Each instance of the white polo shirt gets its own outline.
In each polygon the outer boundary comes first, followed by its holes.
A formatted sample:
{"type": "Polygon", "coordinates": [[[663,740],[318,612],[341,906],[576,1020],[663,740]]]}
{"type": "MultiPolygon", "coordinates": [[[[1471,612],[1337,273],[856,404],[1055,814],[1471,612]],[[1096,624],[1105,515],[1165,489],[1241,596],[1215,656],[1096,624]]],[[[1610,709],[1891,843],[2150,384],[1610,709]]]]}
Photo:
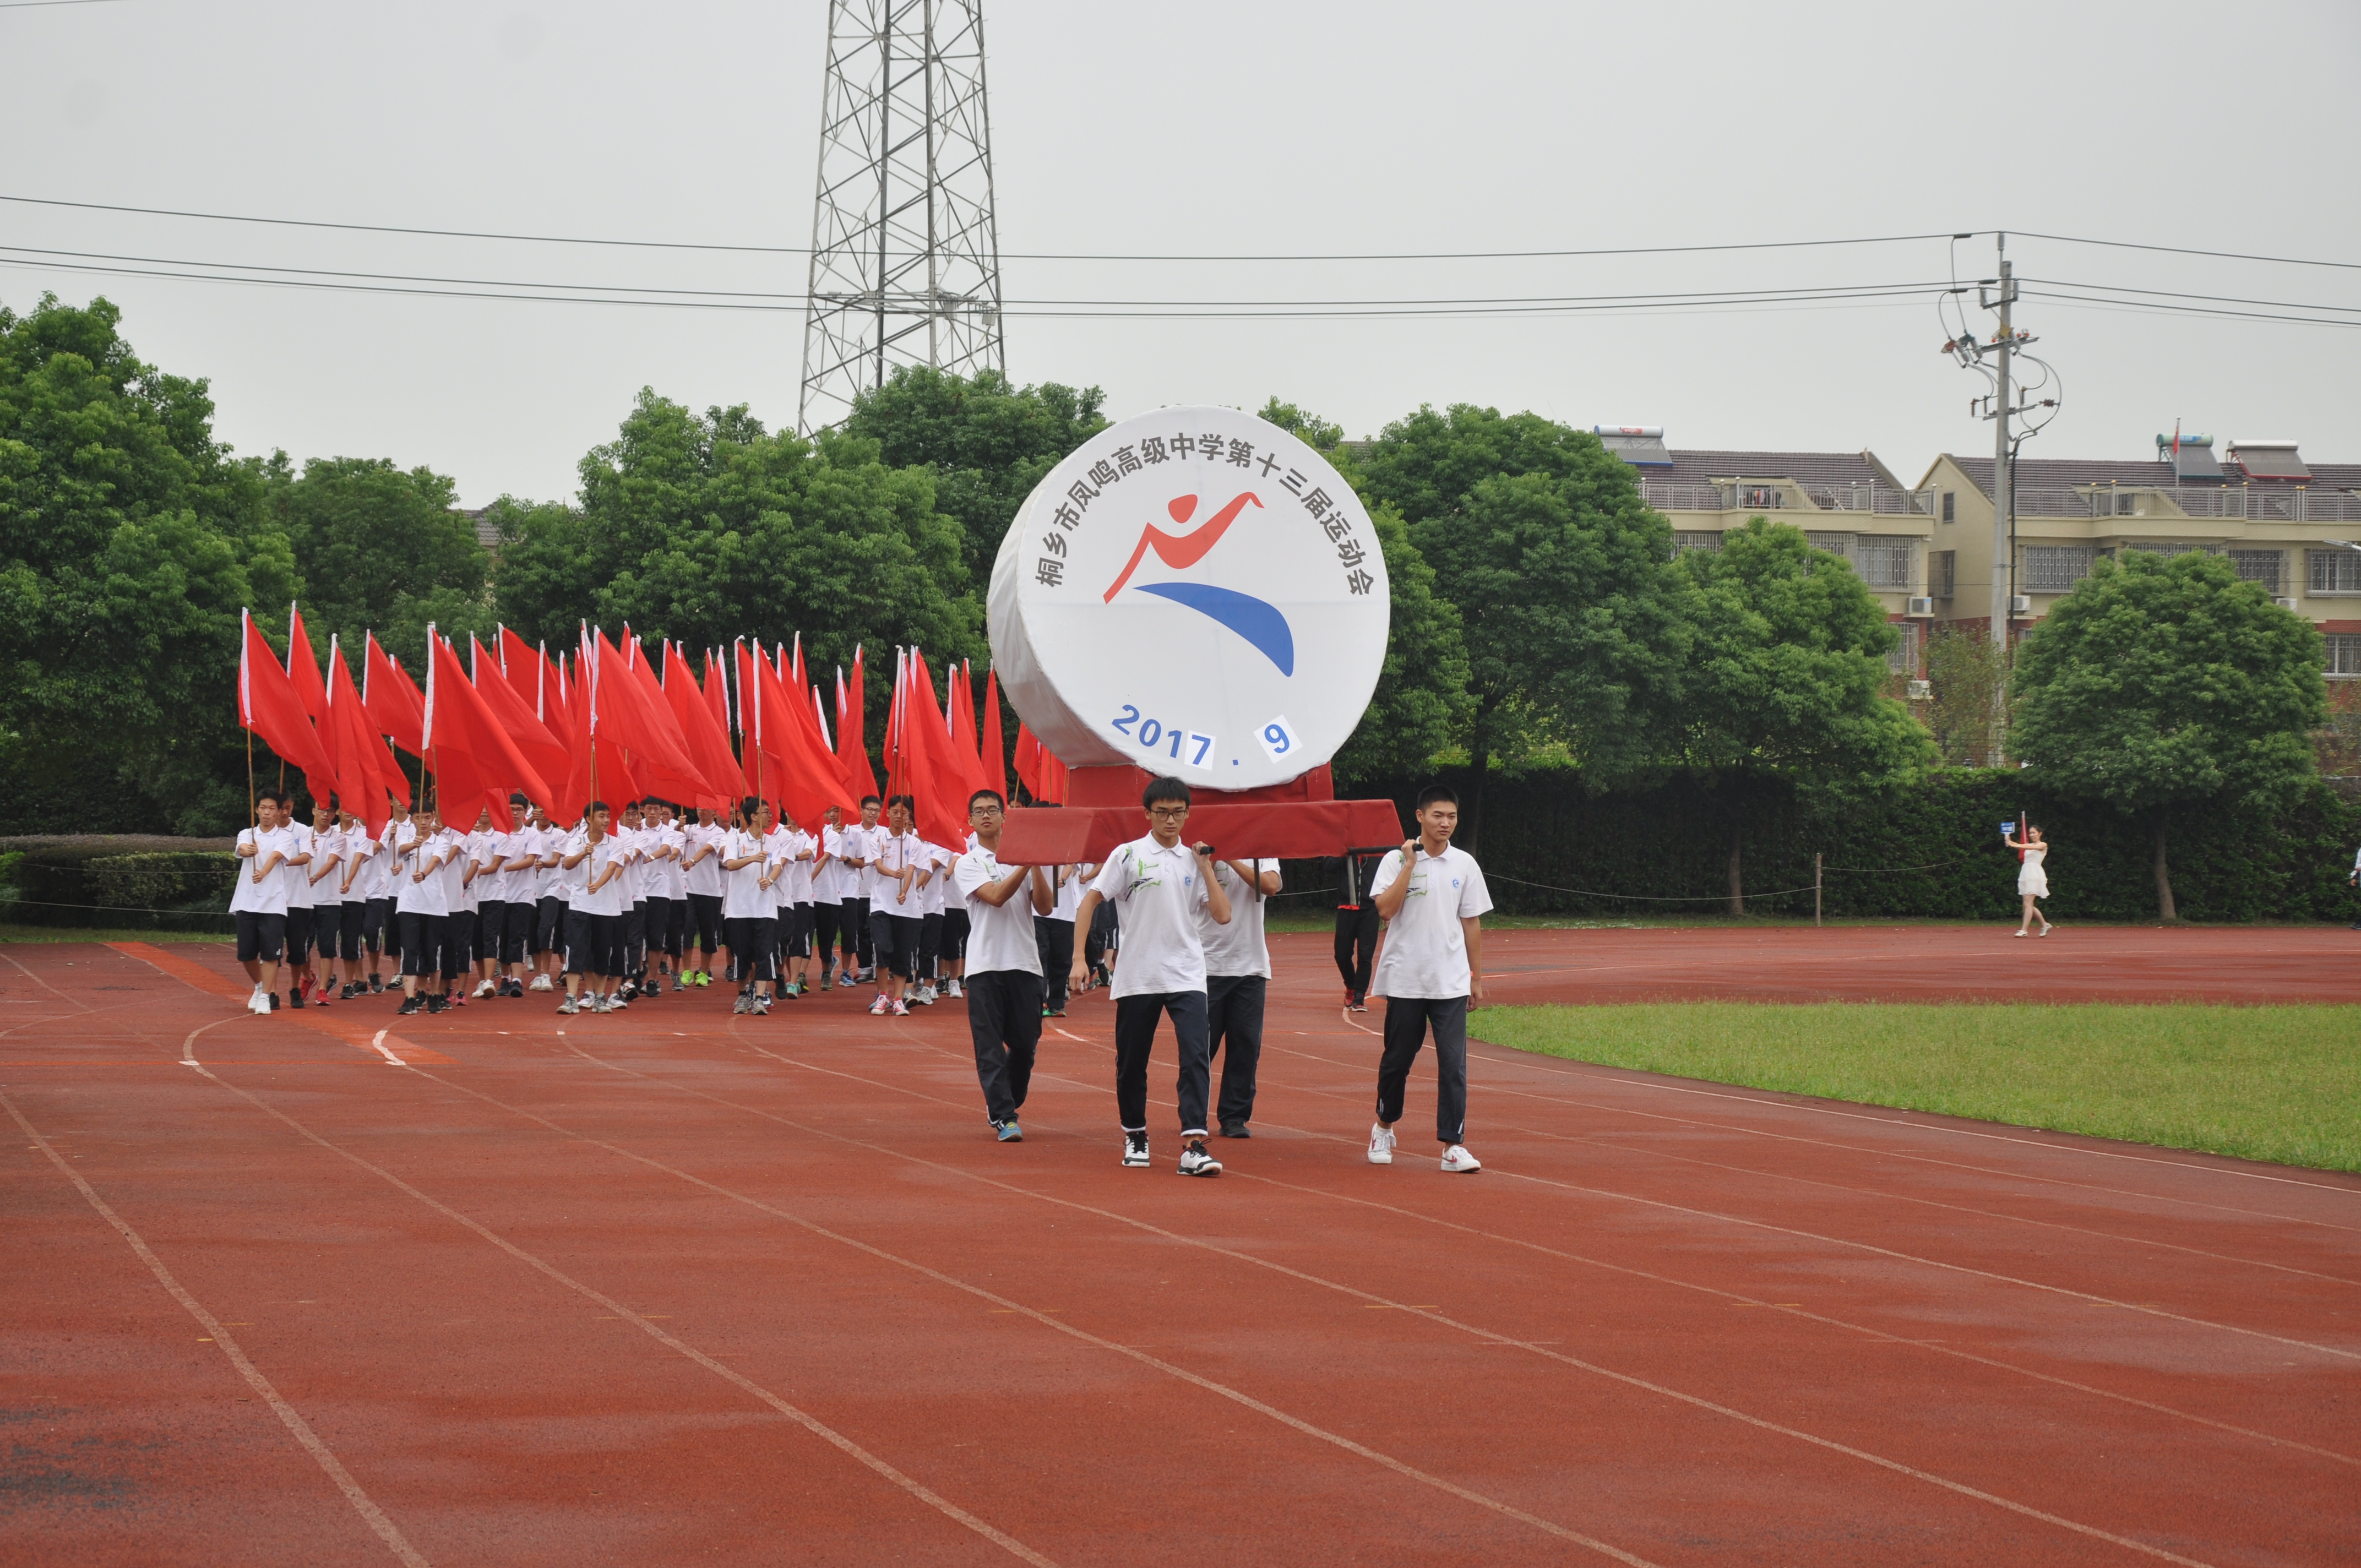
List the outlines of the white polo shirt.
{"type": "Polygon", "coordinates": [[[676,902],[684,902],[687,892],[686,874],[682,863],[688,843],[683,826],[675,820],[665,823],[656,830],[656,843],[666,853],[655,863],[662,885],[662,896],[676,902]]]}
{"type": "Polygon", "coordinates": [[[1210,887],[1185,839],[1167,850],[1150,835],[1118,847],[1103,867],[1092,887],[1117,907],[1125,938],[1116,963],[1111,996],[1117,1000],[1133,995],[1159,994],[1205,990],[1206,966],[1198,931],[1198,910],[1208,903],[1210,887]]]}
{"type": "Polygon", "coordinates": [[[254,828],[244,828],[237,836],[238,844],[256,846],[256,855],[237,860],[238,872],[229,906],[231,912],[284,916],[287,910],[287,885],[280,868],[275,868],[258,883],[253,873],[275,853],[282,856],[299,852],[290,829],[284,826],[266,831],[254,828]]]}
{"type": "MultiPolygon", "coordinates": [[[[582,879],[570,903],[574,911],[595,916],[620,916],[631,900],[628,884],[632,873],[627,863],[595,891],[590,891],[590,881],[606,871],[609,864],[624,861],[630,852],[628,841],[621,833],[609,833],[592,846],[577,869],[582,879]]],[[[582,841],[588,842],[587,831],[582,841]]]]}
{"type": "MultiPolygon", "coordinates": [[[[1473,856],[1448,845],[1442,856],[1428,856],[1421,847],[1402,907],[1389,923],[1370,988],[1372,994],[1410,999],[1451,999],[1469,996],[1472,987],[1462,919],[1479,916],[1493,908],[1483,874],[1473,856]]],[[[1398,850],[1385,857],[1369,886],[1372,900],[1402,875],[1402,853],[1398,850]]]]}
{"type": "Polygon", "coordinates": [[[842,864],[840,858],[844,852],[843,831],[840,828],[823,826],[818,837],[821,849],[827,857],[815,876],[814,899],[818,904],[840,904],[852,875],[842,864]]]}
{"type": "Polygon", "coordinates": [[[724,917],[730,919],[763,919],[775,917],[775,901],[772,890],[760,885],[769,869],[763,841],[749,830],[732,829],[725,836],[719,853],[725,861],[754,856],[747,864],[725,872],[724,917]]]}
{"type": "MultiPolygon", "coordinates": [[[[1215,876],[1231,904],[1232,918],[1226,926],[1213,921],[1209,907],[1197,912],[1197,926],[1209,976],[1259,976],[1268,980],[1271,973],[1265,933],[1266,896],[1257,888],[1249,889],[1226,861],[1216,861],[1215,876]]],[[[1280,871],[1278,859],[1262,859],[1250,861],[1257,874],[1280,871]]]]}
{"type": "Polygon", "coordinates": [[[344,861],[348,841],[342,828],[332,828],[324,831],[314,829],[312,862],[303,869],[314,907],[335,906],[341,904],[344,861]]]}
{"type": "Polygon", "coordinates": [[[926,846],[913,834],[893,835],[882,829],[870,835],[875,861],[872,869],[876,877],[871,895],[873,911],[882,911],[896,917],[919,918],[924,909],[924,891],[914,884],[905,896],[900,883],[900,872],[905,866],[923,867],[926,846]]]}
{"type": "Polygon", "coordinates": [[[559,865],[552,871],[554,895],[571,907],[576,906],[582,894],[589,874],[588,858],[569,867],[566,861],[585,849],[588,840],[587,825],[579,825],[570,830],[560,832],[554,847],[559,858],[559,865]]]}
{"type": "Polygon", "coordinates": [[[1072,923],[1076,918],[1082,895],[1093,883],[1084,877],[1082,865],[1066,864],[1052,868],[1055,892],[1055,900],[1051,912],[1042,917],[1072,923]]]}
{"type": "MultiPolygon", "coordinates": [[[[313,867],[308,862],[302,865],[282,864],[280,874],[285,880],[285,904],[288,910],[313,908],[315,899],[309,879],[313,867]]],[[[295,822],[285,829],[291,839],[289,855],[309,856],[313,850],[314,830],[306,825],[295,822]]]]}
{"type": "Polygon", "coordinates": [[[997,908],[972,895],[977,889],[1001,879],[1016,868],[1001,866],[993,851],[978,846],[958,859],[951,867],[951,882],[965,903],[971,923],[964,960],[969,975],[1002,970],[1041,974],[1029,877],[997,908]]]}
{"type": "Polygon", "coordinates": [[[439,831],[432,837],[423,837],[414,819],[395,825],[395,856],[391,872],[397,912],[443,916],[449,913],[444,875],[438,871],[428,872],[423,881],[413,880],[416,874],[446,850],[445,834],[439,831]]]}

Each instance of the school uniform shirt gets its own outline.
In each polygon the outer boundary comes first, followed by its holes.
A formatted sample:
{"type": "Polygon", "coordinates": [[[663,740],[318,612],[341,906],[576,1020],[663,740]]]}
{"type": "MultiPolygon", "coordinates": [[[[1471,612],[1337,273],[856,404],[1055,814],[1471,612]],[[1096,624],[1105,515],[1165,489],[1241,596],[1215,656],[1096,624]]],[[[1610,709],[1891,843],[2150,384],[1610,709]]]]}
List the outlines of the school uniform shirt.
{"type": "MultiPolygon", "coordinates": [[[[282,863],[280,873],[286,880],[286,909],[308,909],[313,906],[316,898],[309,880],[313,864],[294,865],[282,863]]],[[[291,840],[291,856],[309,856],[313,850],[314,829],[299,823],[291,825],[287,829],[291,840]]]]}
{"type": "Polygon", "coordinates": [[[1207,969],[1198,929],[1197,912],[1209,902],[1210,885],[1200,873],[1199,862],[1184,840],[1167,850],[1150,835],[1120,846],[1102,868],[1092,887],[1118,909],[1124,938],[1110,993],[1113,998],[1205,990],[1207,969]]]}
{"type": "Polygon", "coordinates": [[[414,822],[402,822],[395,826],[393,874],[397,912],[431,916],[446,916],[450,909],[445,894],[446,880],[441,872],[430,872],[423,881],[415,880],[415,874],[444,851],[445,834],[440,831],[430,837],[422,837],[414,822]]]}
{"type": "Polygon", "coordinates": [[[585,850],[588,842],[588,827],[578,826],[564,834],[556,846],[560,864],[552,874],[556,878],[555,894],[570,907],[582,907],[577,901],[582,897],[589,874],[588,857],[569,867],[566,862],[585,850]]]}
{"type": "Polygon", "coordinates": [[[490,839],[491,862],[496,869],[482,897],[505,904],[530,902],[537,878],[534,868],[512,869],[513,863],[533,854],[533,829],[522,819],[512,830],[504,833],[495,832],[490,839]]]}
{"type": "MultiPolygon", "coordinates": [[[[623,914],[629,898],[625,889],[628,868],[616,872],[602,886],[591,892],[590,882],[606,872],[609,866],[626,858],[630,850],[620,834],[609,834],[590,847],[578,869],[583,874],[583,881],[571,904],[574,911],[592,916],[619,916],[623,914]]],[[[588,842],[587,831],[582,838],[588,842]]]]}
{"type": "Polygon", "coordinates": [[[898,917],[919,918],[923,913],[923,890],[913,886],[906,896],[898,881],[903,867],[920,865],[926,848],[914,833],[895,836],[881,830],[873,835],[877,877],[871,897],[873,912],[881,911],[898,917]]]}
{"type": "MultiPolygon", "coordinates": [[[[975,836],[970,833],[961,850],[957,853],[937,847],[941,867],[935,881],[941,890],[942,905],[946,912],[954,911],[966,912],[970,909],[966,893],[959,884],[956,869],[963,856],[980,847],[975,836]]],[[[1028,898],[1025,903],[1029,923],[1030,905],[1028,898]]]]}
{"type": "Polygon", "coordinates": [[[768,872],[763,842],[748,830],[731,829],[722,841],[721,855],[726,861],[755,856],[744,865],[725,872],[724,919],[757,919],[775,917],[775,903],[772,890],[761,886],[761,879],[768,872]]]}
{"type": "Polygon", "coordinates": [[[473,911],[476,905],[469,899],[465,879],[467,862],[471,852],[467,837],[446,826],[434,836],[429,854],[441,854],[445,860],[439,874],[443,883],[444,906],[440,913],[452,914],[473,911]]]}
{"type": "Polygon", "coordinates": [[[918,863],[928,877],[923,891],[922,914],[936,916],[943,914],[947,906],[946,885],[948,879],[947,873],[955,858],[944,848],[931,842],[922,842],[923,854],[918,863]]]}
{"type": "MultiPolygon", "coordinates": [[[[1249,890],[1226,861],[1216,861],[1215,877],[1231,904],[1232,918],[1226,926],[1213,922],[1209,907],[1198,910],[1197,927],[1209,976],[1259,976],[1268,980],[1271,973],[1265,932],[1265,898],[1258,887],[1249,890]]],[[[1279,861],[1273,858],[1249,861],[1257,873],[1279,872],[1279,861]]]]}
{"type": "Polygon", "coordinates": [[[682,863],[688,848],[684,828],[678,822],[669,822],[656,829],[656,842],[664,857],[655,862],[664,898],[677,902],[685,902],[687,891],[686,873],[682,863]]]}
{"type": "Polygon", "coordinates": [[[1051,913],[1046,917],[1071,922],[1077,918],[1081,901],[1091,883],[1082,874],[1082,867],[1079,865],[1062,865],[1053,869],[1053,875],[1061,875],[1063,879],[1057,886],[1055,902],[1051,913]]]}
{"type": "Polygon", "coordinates": [[[847,896],[855,896],[868,900],[873,905],[880,896],[879,886],[881,881],[874,861],[882,847],[891,837],[883,824],[874,828],[851,827],[845,829],[846,853],[862,858],[870,862],[857,872],[853,887],[848,890],[847,896]]]}
{"type": "Polygon", "coordinates": [[[312,862],[303,869],[310,889],[314,907],[339,905],[343,900],[342,885],[347,838],[341,828],[314,832],[312,862]]]}
{"type": "Polygon", "coordinates": [[[237,835],[238,845],[254,844],[256,856],[238,860],[239,869],[229,906],[231,912],[284,916],[288,907],[286,882],[275,868],[258,883],[252,874],[274,854],[284,855],[298,853],[292,833],[284,826],[266,831],[254,827],[244,829],[237,835]]]}
{"type": "Polygon", "coordinates": [[[719,825],[691,824],[684,829],[684,860],[697,853],[699,849],[710,845],[713,850],[685,870],[685,883],[686,894],[700,896],[720,896],[724,892],[723,873],[720,870],[720,847],[727,837],[728,829],[719,825]]]}
{"type": "Polygon", "coordinates": [[[792,905],[808,905],[814,902],[814,861],[804,857],[816,855],[817,844],[809,834],[798,829],[787,835],[786,852],[788,857],[780,885],[785,891],[782,903],[792,905]]]}
{"type": "Polygon", "coordinates": [[[970,924],[965,962],[969,974],[1012,970],[1040,975],[1038,946],[1033,924],[1033,907],[1029,877],[997,908],[971,896],[978,888],[1000,880],[1016,868],[1000,866],[994,852],[978,845],[958,859],[951,868],[950,880],[968,910],[970,924]]]}
{"type": "Polygon", "coordinates": [[[847,895],[852,874],[842,863],[840,857],[845,852],[843,830],[840,828],[824,826],[819,836],[820,847],[827,857],[815,877],[814,901],[822,904],[840,904],[847,895]]]}
{"type": "MultiPolygon", "coordinates": [[[[1372,994],[1410,999],[1449,999],[1469,996],[1472,986],[1462,921],[1492,909],[1484,875],[1472,855],[1451,846],[1440,856],[1428,856],[1421,847],[1402,907],[1389,922],[1370,987],[1372,994]]],[[[1390,851],[1372,880],[1369,895],[1373,899],[1403,875],[1401,850],[1390,851]]]]}

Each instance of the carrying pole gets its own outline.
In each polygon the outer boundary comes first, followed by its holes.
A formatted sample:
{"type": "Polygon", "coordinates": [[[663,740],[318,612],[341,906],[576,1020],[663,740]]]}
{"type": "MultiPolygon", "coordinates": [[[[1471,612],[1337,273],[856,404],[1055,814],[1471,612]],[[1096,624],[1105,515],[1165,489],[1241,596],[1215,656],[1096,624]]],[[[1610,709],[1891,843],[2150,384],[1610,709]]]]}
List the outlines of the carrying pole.
{"type": "Polygon", "coordinates": [[[1814,885],[1815,905],[1815,927],[1819,928],[1822,923],[1822,900],[1823,854],[1815,852],[1815,879],[1814,885]]]}

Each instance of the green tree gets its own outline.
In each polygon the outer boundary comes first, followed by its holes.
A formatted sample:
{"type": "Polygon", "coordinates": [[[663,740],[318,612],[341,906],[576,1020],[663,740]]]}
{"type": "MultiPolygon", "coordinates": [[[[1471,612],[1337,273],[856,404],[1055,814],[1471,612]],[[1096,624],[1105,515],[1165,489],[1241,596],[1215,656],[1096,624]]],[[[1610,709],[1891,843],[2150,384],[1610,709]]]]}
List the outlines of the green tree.
{"type": "Polygon", "coordinates": [[[182,832],[221,832],[243,816],[243,766],[233,698],[242,604],[284,604],[296,591],[293,554],[262,504],[266,485],[258,465],[236,462],[213,437],[207,382],[167,374],[140,361],[119,332],[120,310],[103,298],[77,309],[47,295],[27,315],[0,307],[0,770],[17,802],[67,793],[87,804],[81,822],[114,821],[125,809],[182,832]]]}
{"type": "MultiPolygon", "coordinates": [[[[1337,783],[1413,779],[1426,770],[1436,754],[1455,741],[1473,706],[1467,694],[1468,663],[1459,610],[1435,590],[1435,572],[1420,554],[1400,513],[1380,501],[1369,512],[1387,566],[1391,604],[1387,654],[1369,706],[1331,764],[1337,783]]],[[[1258,416],[1291,433],[1334,463],[1349,481],[1357,481],[1356,466],[1343,444],[1343,428],[1272,397],[1258,416]]]]}
{"type": "Polygon", "coordinates": [[[2026,636],[2017,652],[2011,692],[2017,703],[2009,750],[2029,763],[2035,781],[2062,795],[2102,800],[2149,820],[2158,918],[2176,918],[2168,857],[2168,828],[2173,813],[2210,805],[2224,809],[2270,810],[2290,800],[2313,771],[2310,733],[2326,718],[2322,640],[2308,621],[2275,605],[2260,585],[2241,581],[2227,560],[2194,553],[2169,559],[2131,552],[2116,561],[2103,560],[2026,636]]]}
{"type": "Polygon", "coordinates": [[[1536,416],[1457,404],[1441,414],[1429,407],[1388,426],[1357,464],[1368,498],[1401,514],[1418,552],[1434,570],[1436,589],[1480,635],[1468,640],[1468,748],[1474,784],[1464,811],[1470,845],[1480,836],[1484,779],[1494,756],[1515,755],[1544,739],[1565,742],[1589,790],[1605,789],[1645,772],[1658,751],[1656,730],[1673,704],[1687,635],[1670,576],[1671,527],[1643,505],[1629,468],[1592,435],[1536,416]]]}
{"type": "Polygon", "coordinates": [[[1729,913],[1743,915],[1742,854],[1746,819],[1769,799],[1805,789],[1847,791],[1890,788],[1918,778],[1934,756],[1934,745],[1903,704],[1884,695],[1888,655],[1897,641],[1881,604],[1842,558],[1814,549],[1795,528],[1757,517],[1724,534],[1719,550],[1682,552],[1674,567],[1686,593],[1692,630],[1673,755],[1682,766],[1710,777],[1723,803],[1729,835],[1729,913]]]}
{"type": "Polygon", "coordinates": [[[935,473],[935,509],[959,521],[964,534],[964,560],[970,578],[983,591],[1002,540],[1027,496],[1054,466],[1108,423],[1099,411],[1104,396],[1096,386],[1079,390],[1053,382],[1016,389],[997,371],[985,370],[970,378],[926,367],[898,367],[883,386],[861,393],[844,426],[846,433],[875,442],[881,462],[893,469],[926,466],[935,473]]]}
{"type": "MultiPolygon", "coordinates": [[[[819,665],[850,662],[856,642],[868,642],[873,675],[895,642],[920,644],[939,669],[944,658],[982,656],[982,604],[971,589],[957,522],[934,509],[934,477],[926,467],[887,467],[873,439],[828,432],[808,442],[789,433],[770,433],[741,406],[697,414],[644,389],[613,442],[593,449],[582,461],[578,508],[504,499],[495,510],[503,539],[494,587],[500,617],[526,635],[570,648],[581,620],[684,641],[693,651],[750,634],[773,643],[801,634],[807,657],[819,665]]],[[[890,677],[869,680],[873,736],[890,696],[890,677]]]]}
{"type": "Polygon", "coordinates": [[[456,639],[490,631],[495,618],[487,587],[490,562],[470,518],[456,510],[456,481],[423,467],[404,471],[387,458],[313,458],[296,476],[281,453],[267,467],[270,512],[289,538],[300,576],[300,598],[317,653],[324,657],[330,631],[339,632],[357,661],[364,630],[371,630],[412,669],[423,669],[424,629],[430,622],[456,639]]]}
{"type": "Polygon", "coordinates": [[[2005,654],[1989,637],[1978,634],[1970,625],[1953,623],[1939,630],[1928,642],[1927,653],[1927,677],[1931,692],[1926,720],[1943,762],[1958,766],[1997,765],[1993,754],[1993,711],[2008,678],[2005,654]]]}

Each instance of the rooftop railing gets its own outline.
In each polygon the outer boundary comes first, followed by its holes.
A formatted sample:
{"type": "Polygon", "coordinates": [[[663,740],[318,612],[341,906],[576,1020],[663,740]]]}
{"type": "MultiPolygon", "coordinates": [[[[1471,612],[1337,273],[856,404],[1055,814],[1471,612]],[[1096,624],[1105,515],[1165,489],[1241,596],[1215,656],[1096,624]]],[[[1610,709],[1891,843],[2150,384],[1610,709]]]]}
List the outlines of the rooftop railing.
{"type": "Polygon", "coordinates": [[[2022,518],[2169,518],[2174,508],[2188,517],[2237,519],[2268,521],[2361,521],[2361,493],[2326,488],[2267,486],[2232,486],[2176,488],[2093,488],[2086,490],[2019,487],[2015,493],[2015,514],[2022,518]]]}
{"type": "Polygon", "coordinates": [[[1712,485],[1694,485],[1643,479],[1640,482],[1644,503],[1660,511],[1720,512],[1725,511],[1770,512],[1787,509],[1879,515],[1932,517],[1936,511],[1936,490],[1907,491],[1869,484],[1834,486],[1754,482],[1712,485]]]}

